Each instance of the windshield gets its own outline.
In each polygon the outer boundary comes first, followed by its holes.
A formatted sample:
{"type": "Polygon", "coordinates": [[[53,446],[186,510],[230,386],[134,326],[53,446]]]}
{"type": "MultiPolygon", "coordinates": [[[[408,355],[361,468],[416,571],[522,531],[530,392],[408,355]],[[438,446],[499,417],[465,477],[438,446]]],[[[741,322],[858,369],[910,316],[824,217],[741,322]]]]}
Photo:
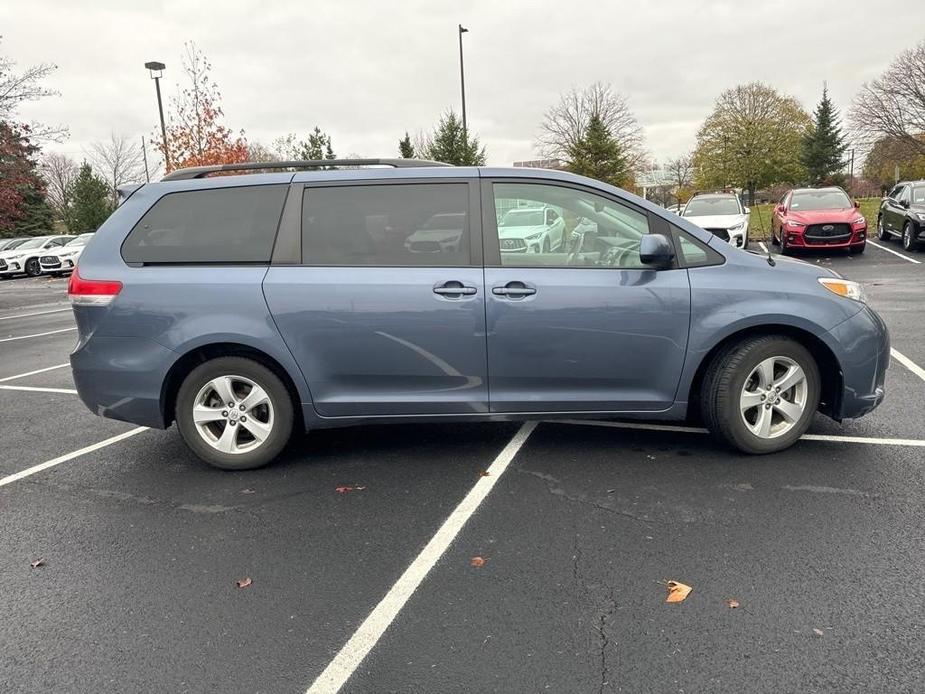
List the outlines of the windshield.
{"type": "Polygon", "coordinates": [[[917,185],[912,188],[911,195],[911,200],[912,204],[925,204],[925,185],[917,185]]]}
{"type": "Polygon", "coordinates": [[[727,197],[696,197],[689,201],[684,211],[684,217],[697,216],[726,215],[736,215],[741,213],[737,198],[725,196],[727,197]]]}
{"type": "Polygon", "coordinates": [[[3,250],[11,250],[19,247],[25,243],[29,239],[16,239],[18,240],[13,240],[9,242],[3,246],[3,250]]]}
{"type": "Polygon", "coordinates": [[[807,211],[852,208],[853,204],[845,193],[840,190],[813,190],[809,191],[799,191],[793,193],[790,208],[796,211],[807,211]]]}
{"type": "Polygon", "coordinates": [[[89,241],[92,235],[81,235],[67,242],[64,246],[81,246],[86,245],[89,241]]]}
{"type": "Polygon", "coordinates": [[[504,215],[500,224],[502,226],[538,226],[544,224],[544,215],[542,210],[511,210],[504,215]]]}
{"type": "Polygon", "coordinates": [[[422,229],[427,230],[458,230],[463,228],[465,221],[465,214],[448,214],[434,215],[423,225],[422,229]]]}
{"type": "Polygon", "coordinates": [[[47,237],[39,237],[35,238],[29,239],[16,247],[23,250],[28,249],[40,248],[47,240],[47,237]]]}

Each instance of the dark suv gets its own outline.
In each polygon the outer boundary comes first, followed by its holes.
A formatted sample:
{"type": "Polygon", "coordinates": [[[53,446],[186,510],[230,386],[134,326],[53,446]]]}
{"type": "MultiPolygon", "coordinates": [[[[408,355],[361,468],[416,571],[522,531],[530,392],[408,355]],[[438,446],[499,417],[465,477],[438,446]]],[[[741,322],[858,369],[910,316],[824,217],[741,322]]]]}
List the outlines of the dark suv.
{"type": "Polygon", "coordinates": [[[826,268],[748,253],[634,195],[603,183],[563,172],[523,168],[459,168],[408,159],[251,164],[181,170],[137,189],[106,221],[85,249],[68,286],[80,337],[70,360],[81,399],[99,415],[162,428],[174,422],[191,450],[212,465],[240,470],[265,464],[280,452],[294,431],[368,423],[501,420],[559,417],[681,420],[696,409],[718,438],[749,454],[782,450],[804,434],[817,409],[838,420],[864,415],[881,403],[889,352],[888,332],[880,318],[865,304],[861,287],[826,268]],[[509,233],[500,221],[509,210],[552,210],[564,226],[562,235],[546,245],[543,226],[525,234],[538,247],[527,253],[501,252],[509,233]],[[246,175],[210,175],[268,168],[277,172],[246,175]]]}
{"type": "Polygon", "coordinates": [[[911,252],[918,250],[925,241],[925,180],[898,183],[882,201],[878,215],[878,237],[885,242],[895,236],[900,238],[904,249],[911,252]]]}

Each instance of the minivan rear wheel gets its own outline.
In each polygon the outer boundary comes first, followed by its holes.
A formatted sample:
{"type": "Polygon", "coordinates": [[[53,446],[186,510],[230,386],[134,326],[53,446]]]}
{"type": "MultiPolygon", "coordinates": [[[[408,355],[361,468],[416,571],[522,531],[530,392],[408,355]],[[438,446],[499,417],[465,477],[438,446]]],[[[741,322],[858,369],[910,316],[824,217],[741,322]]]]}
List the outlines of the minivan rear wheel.
{"type": "Polygon", "coordinates": [[[748,339],[732,346],[716,356],[705,374],[700,395],[701,407],[707,427],[715,437],[745,453],[762,454],[775,452],[788,448],[806,432],[818,407],[820,396],[820,379],[818,366],[807,349],[792,339],[782,336],[763,336],[748,339]]]}
{"type": "Polygon", "coordinates": [[[294,421],[292,400],[285,386],[277,375],[258,362],[243,357],[224,357],[211,360],[193,369],[183,382],[177,396],[175,417],[181,436],[192,451],[206,463],[222,469],[241,470],[258,468],[272,461],[282,450],[291,436],[294,421]]]}

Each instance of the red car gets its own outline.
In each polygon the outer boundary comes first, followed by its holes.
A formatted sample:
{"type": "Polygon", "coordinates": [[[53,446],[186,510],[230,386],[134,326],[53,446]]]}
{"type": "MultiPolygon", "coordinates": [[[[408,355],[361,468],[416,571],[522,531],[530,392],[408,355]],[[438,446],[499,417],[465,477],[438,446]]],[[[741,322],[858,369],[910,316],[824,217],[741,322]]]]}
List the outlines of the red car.
{"type": "Polygon", "coordinates": [[[781,246],[781,254],[788,254],[797,249],[821,249],[848,248],[853,253],[861,253],[865,250],[867,234],[867,221],[857,208],[858,206],[840,187],[793,189],[787,193],[776,207],[772,219],[772,243],[781,246]]]}

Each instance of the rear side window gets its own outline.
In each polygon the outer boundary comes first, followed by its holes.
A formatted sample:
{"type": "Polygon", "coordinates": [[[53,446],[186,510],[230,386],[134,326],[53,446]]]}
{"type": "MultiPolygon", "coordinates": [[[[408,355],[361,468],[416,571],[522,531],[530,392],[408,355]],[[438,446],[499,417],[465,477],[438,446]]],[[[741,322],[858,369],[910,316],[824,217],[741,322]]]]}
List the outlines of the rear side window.
{"type": "Polygon", "coordinates": [[[465,266],[470,264],[468,198],[468,185],[461,183],[441,183],[437,184],[398,184],[319,187],[306,189],[303,198],[302,221],[302,260],[307,265],[365,266],[465,266]]]}
{"type": "Polygon", "coordinates": [[[269,263],[288,185],[263,185],[245,187],[221,188],[170,193],[159,199],[134,227],[122,246],[122,257],[128,263],[269,263]]]}

